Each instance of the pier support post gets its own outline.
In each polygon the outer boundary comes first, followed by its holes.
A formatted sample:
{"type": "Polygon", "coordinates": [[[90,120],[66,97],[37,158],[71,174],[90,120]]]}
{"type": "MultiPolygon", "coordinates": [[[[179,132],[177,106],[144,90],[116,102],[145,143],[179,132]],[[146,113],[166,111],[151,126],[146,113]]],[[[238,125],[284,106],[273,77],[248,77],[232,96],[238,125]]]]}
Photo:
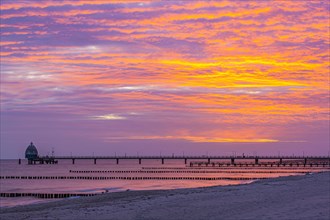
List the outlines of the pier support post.
{"type": "Polygon", "coordinates": [[[116,164],[119,164],[119,158],[116,158],[116,164]]]}
{"type": "Polygon", "coordinates": [[[184,159],[185,164],[187,164],[187,158],[184,159]]]}
{"type": "Polygon", "coordinates": [[[162,160],[162,164],[164,164],[164,158],[160,159],[162,160]]]}
{"type": "Polygon", "coordinates": [[[18,164],[21,164],[21,159],[19,159],[18,162],[18,164]]]}
{"type": "Polygon", "coordinates": [[[304,164],[307,164],[307,158],[304,158],[304,164]]]}
{"type": "Polygon", "coordinates": [[[281,165],[283,161],[281,157],[280,159],[280,163],[281,165]]]}
{"type": "Polygon", "coordinates": [[[235,163],[235,159],[233,158],[231,158],[231,164],[233,165],[235,163]]]}
{"type": "Polygon", "coordinates": [[[210,163],[210,158],[208,158],[208,163],[210,163]]]}
{"type": "Polygon", "coordinates": [[[258,164],[258,158],[255,158],[255,164],[258,164]]]}
{"type": "Polygon", "coordinates": [[[75,164],[75,159],[72,159],[72,164],[75,164]]]}
{"type": "Polygon", "coordinates": [[[141,160],[143,159],[139,158],[139,164],[141,164],[141,160]]]}
{"type": "Polygon", "coordinates": [[[96,164],[96,160],[98,159],[94,158],[94,164],[96,164]]]}

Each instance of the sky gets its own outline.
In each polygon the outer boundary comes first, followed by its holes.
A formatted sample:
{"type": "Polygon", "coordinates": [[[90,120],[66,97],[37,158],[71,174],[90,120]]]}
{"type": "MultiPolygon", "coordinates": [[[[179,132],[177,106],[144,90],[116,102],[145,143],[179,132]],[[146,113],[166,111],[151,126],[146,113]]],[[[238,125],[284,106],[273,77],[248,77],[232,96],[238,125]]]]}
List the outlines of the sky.
{"type": "Polygon", "coordinates": [[[2,0],[1,7],[1,158],[22,158],[26,148],[32,140],[42,155],[48,155],[54,147],[55,155],[213,155],[329,155],[329,1],[117,1],[98,0],[94,1],[2,0]]]}

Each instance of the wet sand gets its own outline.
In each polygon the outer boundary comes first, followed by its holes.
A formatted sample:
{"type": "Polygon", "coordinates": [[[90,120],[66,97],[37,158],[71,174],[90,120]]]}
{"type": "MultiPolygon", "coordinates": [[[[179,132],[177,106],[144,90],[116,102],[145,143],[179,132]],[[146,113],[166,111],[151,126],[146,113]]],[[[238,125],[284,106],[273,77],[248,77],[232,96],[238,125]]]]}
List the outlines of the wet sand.
{"type": "Polygon", "coordinates": [[[208,219],[222,219],[226,220],[235,219],[267,219],[308,220],[312,219],[319,220],[330,220],[330,172],[324,172],[315,174],[300,176],[292,176],[266,180],[258,181],[251,184],[230,186],[221,186],[191,189],[165,190],[139,191],[132,191],[104,194],[99,196],[84,198],[67,199],[60,201],[7,208],[1,208],[0,215],[0,220],[11,219],[98,219],[145,219],[149,220],[154,219],[199,219],[203,220],[208,219]]]}

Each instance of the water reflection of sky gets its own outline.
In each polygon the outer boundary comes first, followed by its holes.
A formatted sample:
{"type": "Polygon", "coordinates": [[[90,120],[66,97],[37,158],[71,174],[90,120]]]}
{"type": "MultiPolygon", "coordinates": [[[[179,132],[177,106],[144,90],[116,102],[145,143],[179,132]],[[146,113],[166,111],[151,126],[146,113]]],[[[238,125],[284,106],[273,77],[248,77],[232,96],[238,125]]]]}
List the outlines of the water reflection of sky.
{"type": "MultiPolygon", "coordinates": [[[[272,178],[281,176],[296,175],[302,175],[298,172],[311,172],[323,169],[308,168],[302,169],[288,168],[272,168],[270,173],[267,172],[271,169],[259,168],[248,168],[250,169],[236,167],[231,169],[227,167],[220,169],[215,167],[201,168],[192,168],[186,167],[183,161],[172,161],[163,165],[158,161],[147,160],[139,166],[138,162],[127,161],[123,160],[118,164],[104,160],[96,165],[94,165],[92,160],[83,160],[71,165],[71,161],[60,161],[60,163],[55,165],[26,165],[24,160],[23,164],[19,165],[16,160],[9,160],[5,161],[1,160],[1,176],[68,176],[115,177],[218,177],[239,178],[243,177],[250,178],[272,178]],[[143,171],[141,172],[123,173],[117,171],[143,171]],[[76,171],[92,171],[87,173],[80,173],[76,171]],[[94,171],[106,171],[100,173],[94,171]],[[106,172],[108,171],[116,171],[118,172],[106,172]]],[[[252,181],[246,180],[157,180],[153,179],[149,180],[75,180],[66,179],[62,180],[56,179],[51,180],[43,179],[38,180],[10,179],[1,179],[1,191],[6,192],[103,192],[107,190],[111,192],[115,191],[132,190],[165,189],[186,188],[247,183],[252,181]]]]}

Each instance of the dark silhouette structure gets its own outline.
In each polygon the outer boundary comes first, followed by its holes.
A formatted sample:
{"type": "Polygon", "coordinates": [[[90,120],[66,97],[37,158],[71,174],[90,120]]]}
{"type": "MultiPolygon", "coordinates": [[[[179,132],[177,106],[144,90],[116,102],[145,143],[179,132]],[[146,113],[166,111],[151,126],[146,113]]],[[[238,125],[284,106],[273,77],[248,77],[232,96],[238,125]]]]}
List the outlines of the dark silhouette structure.
{"type": "MultiPolygon", "coordinates": [[[[52,155],[52,157],[45,156],[47,157],[45,157],[39,156],[38,151],[35,145],[34,145],[32,141],[29,146],[27,148],[25,152],[25,157],[28,161],[28,164],[35,164],[37,163],[42,164],[46,163],[47,164],[56,164],[57,162],[52,155]]],[[[19,164],[21,164],[21,160],[19,158],[19,164]]]]}
{"type": "MultiPolygon", "coordinates": [[[[90,160],[94,161],[94,164],[97,164],[97,160],[115,160],[118,165],[120,160],[138,160],[138,164],[142,164],[142,160],[160,160],[161,164],[165,164],[165,160],[183,160],[186,165],[189,161],[191,166],[197,165],[200,166],[215,166],[215,164],[222,166],[238,166],[242,165],[261,166],[303,166],[330,166],[330,156],[243,156],[178,156],[136,156],[121,156],[115,155],[117,156],[53,156],[52,158],[55,160],[71,160],[74,165],[76,160],[90,160]],[[200,161],[193,161],[196,160],[205,160],[204,162],[200,161]]],[[[49,157],[40,157],[40,159],[46,159],[49,157]]]]}
{"type": "MultiPolygon", "coordinates": [[[[95,165],[97,162],[97,160],[115,160],[118,165],[120,160],[138,160],[139,164],[142,164],[142,160],[152,159],[153,160],[161,160],[161,164],[165,164],[165,160],[184,160],[184,163],[187,164],[189,159],[190,167],[193,167],[194,165],[201,166],[271,166],[269,167],[278,166],[310,166],[310,167],[314,166],[319,167],[317,166],[330,167],[330,156],[247,156],[243,154],[243,156],[196,156],[181,156],[172,154],[172,156],[126,156],[55,156],[52,149],[52,156],[39,156],[36,148],[31,141],[31,143],[26,150],[25,156],[28,160],[28,164],[57,164],[59,160],[71,160],[74,165],[76,160],[93,160],[95,165]],[[191,161],[194,160],[200,160],[202,159],[207,161],[191,161]]],[[[18,163],[21,164],[20,158],[18,163]]]]}
{"type": "Polygon", "coordinates": [[[32,141],[29,146],[27,148],[25,152],[25,158],[28,159],[28,163],[31,164],[32,164],[33,161],[37,159],[38,159],[39,155],[38,157],[38,151],[34,144],[33,143],[32,141]]]}
{"type": "Polygon", "coordinates": [[[27,148],[25,152],[25,158],[31,160],[31,159],[35,159],[38,158],[38,151],[34,144],[33,143],[32,141],[29,146],[27,148]]]}

